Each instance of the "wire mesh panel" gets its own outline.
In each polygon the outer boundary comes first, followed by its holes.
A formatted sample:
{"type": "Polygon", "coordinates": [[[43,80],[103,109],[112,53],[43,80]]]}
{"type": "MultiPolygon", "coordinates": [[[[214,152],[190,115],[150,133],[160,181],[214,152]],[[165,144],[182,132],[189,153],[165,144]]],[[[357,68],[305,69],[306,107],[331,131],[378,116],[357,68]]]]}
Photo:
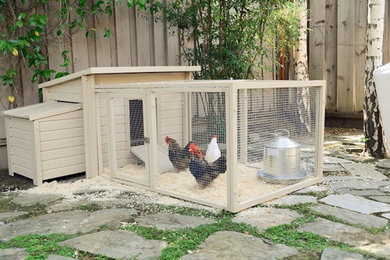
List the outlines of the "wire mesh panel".
{"type": "Polygon", "coordinates": [[[238,202],[242,203],[277,191],[296,183],[316,176],[315,167],[316,160],[315,151],[319,147],[315,147],[318,132],[316,128],[319,93],[319,88],[277,88],[273,89],[247,89],[239,90],[238,97],[238,123],[237,127],[238,137],[238,171],[237,175],[238,189],[238,202]]]}
{"type": "Polygon", "coordinates": [[[226,143],[226,115],[225,92],[192,92],[190,93],[176,93],[167,95],[160,95],[157,99],[157,126],[158,136],[163,137],[168,154],[168,159],[171,163],[172,169],[164,172],[159,175],[158,185],[160,189],[183,198],[208,204],[222,207],[226,207],[227,203],[226,143]]]}
{"type": "MultiPolygon", "coordinates": [[[[110,174],[114,177],[147,185],[148,183],[148,174],[146,166],[148,155],[147,149],[144,138],[144,102],[141,98],[135,97],[110,97],[106,98],[106,109],[101,109],[101,138],[102,154],[104,171],[110,174]],[[111,164],[107,166],[107,158],[111,164]]],[[[103,104],[100,108],[104,107],[103,104]]]]}

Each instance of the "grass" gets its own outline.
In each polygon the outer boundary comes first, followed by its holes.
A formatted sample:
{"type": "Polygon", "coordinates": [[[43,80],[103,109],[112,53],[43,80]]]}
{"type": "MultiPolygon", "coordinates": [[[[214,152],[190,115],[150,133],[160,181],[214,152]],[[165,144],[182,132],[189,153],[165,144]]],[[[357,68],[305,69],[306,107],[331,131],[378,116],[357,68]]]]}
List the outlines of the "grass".
{"type": "MultiPolygon", "coordinates": [[[[298,259],[319,259],[322,252],[325,248],[337,248],[349,252],[362,254],[366,257],[378,259],[385,259],[378,256],[354,248],[350,245],[332,240],[323,236],[307,232],[296,231],[298,228],[305,224],[313,221],[318,217],[324,218],[333,221],[363,228],[374,234],[382,234],[388,227],[379,228],[381,229],[370,228],[348,223],[333,216],[320,214],[310,209],[315,203],[307,203],[295,205],[279,205],[274,207],[294,210],[303,216],[287,224],[267,228],[264,232],[259,232],[256,227],[243,223],[238,223],[231,221],[235,214],[222,210],[215,212],[211,212],[206,210],[183,207],[166,206],[155,204],[150,205],[140,214],[170,213],[213,218],[217,221],[212,224],[201,225],[195,228],[189,228],[177,230],[159,230],[155,228],[142,227],[135,224],[121,226],[121,229],[133,232],[146,239],[160,240],[167,242],[167,246],[162,252],[160,259],[179,259],[190,251],[196,250],[208,237],[216,232],[223,231],[233,231],[264,239],[273,243],[279,243],[295,248],[300,252],[299,256],[288,258],[289,260],[298,259]]],[[[100,255],[95,255],[85,252],[81,252],[71,248],[59,245],[60,242],[83,234],[71,235],[61,235],[57,234],[47,235],[36,235],[20,236],[8,242],[0,243],[0,249],[16,247],[26,248],[29,254],[28,259],[45,259],[50,254],[74,257],[77,255],[78,259],[109,259],[100,255]]],[[[91,211],[99,209],[97,205],[89,204],[78,208],[81,209],[91,211]]],[[[92,233],[113,228],[105,225],[96,230],[87,233],[92,233]]],[[[10,199],[0,199],[0,205],[10,203],[10,199]]],[[[136,209],[143,206],[140,204],[133,205],[136,209]]],[[[14,207],[12,204],[8,207],[14,207]]]]}

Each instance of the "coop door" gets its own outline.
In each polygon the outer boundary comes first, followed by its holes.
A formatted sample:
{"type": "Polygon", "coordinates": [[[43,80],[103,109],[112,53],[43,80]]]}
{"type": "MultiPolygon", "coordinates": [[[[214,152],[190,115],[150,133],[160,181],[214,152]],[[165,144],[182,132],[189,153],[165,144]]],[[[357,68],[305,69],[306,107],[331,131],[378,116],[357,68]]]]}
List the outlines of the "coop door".
{"type": "Polygon", "coordinates": [[[133,96],[129,97],[118,97],[112,98],[109,107],[111,107],[111,124],[110,139],[113,141],[110,143],[111,153],[110,151],[111,159],[111,175],[116,178],[145,185],[149,185],[148,168],[148,154],[149,144],[145,129],[147,129],[144,119],[146,115],[145,110],[145,98],[142,96],[133,96]]]}

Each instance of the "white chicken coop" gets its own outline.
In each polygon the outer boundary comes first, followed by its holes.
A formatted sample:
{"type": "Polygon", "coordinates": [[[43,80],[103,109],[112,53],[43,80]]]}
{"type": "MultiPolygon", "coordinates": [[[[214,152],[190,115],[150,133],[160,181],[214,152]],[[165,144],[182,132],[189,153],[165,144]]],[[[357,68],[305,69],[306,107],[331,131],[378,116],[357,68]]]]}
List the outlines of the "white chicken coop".
{"type": "Polygon", "coordinates": [[[142,186],[155,191],[187,200],[236,212],[249,207],[317,183],[322,180],[322,157],[325,97],[325,81],[228,81],[180,81],[127,84],[113,84],[109,82],[97,85],[95,89],[99,108],[97,112],[99,167],[100,173],[107,173],[117,180],[142,186]],[[210,142],[215,134],[217,139],[217,148],[210,148],[210,142]],[[210,159],[210,149],[217,150],[217,158],[210,159]],[[194,142],[187,149],[183,149],[190,141],[194,142]],[[173,138],[180,147],[173,147],[173,138]]]}

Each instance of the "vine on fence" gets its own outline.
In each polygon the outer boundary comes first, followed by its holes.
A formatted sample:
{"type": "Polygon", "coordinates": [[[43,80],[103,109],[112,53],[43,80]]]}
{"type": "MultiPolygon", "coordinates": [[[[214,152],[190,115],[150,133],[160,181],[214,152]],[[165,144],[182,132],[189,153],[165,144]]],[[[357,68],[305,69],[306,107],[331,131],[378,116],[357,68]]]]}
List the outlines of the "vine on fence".
{"type": "MultiPolygon", "coordinates": [[[[299,34],[298,25],[298,10],[301,6],[293,3],[301,1],[277,0],[240,0],[236,1],[218,0],[172,0],[168,1],[148,0],[126,0],[127,6],[151,12],[155,20],[164,19],[178,36],[182,53],[189,64],[201,66],[201,72],[195,77],[212,79],[233,78],[253,78],[262,77],[263,71],[271,69],[264,64],[264,57],[276,62],[270,50],[274,48],[290,48],[298,39],[299,34]]],[[[71,37],[69,29],[76,28],[84,30],[86,37],[95,37],[96,28],[88,26],[87,19],[95,15],[113,15],[114,6],[123,0],[99,0],[95,1],[79,0],[44,0],[0,0],[0,51],[2,55],[0,69],[4,73],[0,74],[1,84],[12,88],[14,95],[9,97],[9,103],[22,100],[21,66],[33,68],[31,82],[42,82],[52,78],[58,78],[68,74],[66,69],[72,63],[69,57],[70,49],[58,50],[62,54],[63,62],[60,66],[63,70],[58,72],[49,66],[47,45],[51,35],[71,37]],[[47,15],[54,5],[55,11],[55,17],[47,15]]],[[[106,27],[103,33],[105,37],[110,37],[112,32],[106,27]]]]}

